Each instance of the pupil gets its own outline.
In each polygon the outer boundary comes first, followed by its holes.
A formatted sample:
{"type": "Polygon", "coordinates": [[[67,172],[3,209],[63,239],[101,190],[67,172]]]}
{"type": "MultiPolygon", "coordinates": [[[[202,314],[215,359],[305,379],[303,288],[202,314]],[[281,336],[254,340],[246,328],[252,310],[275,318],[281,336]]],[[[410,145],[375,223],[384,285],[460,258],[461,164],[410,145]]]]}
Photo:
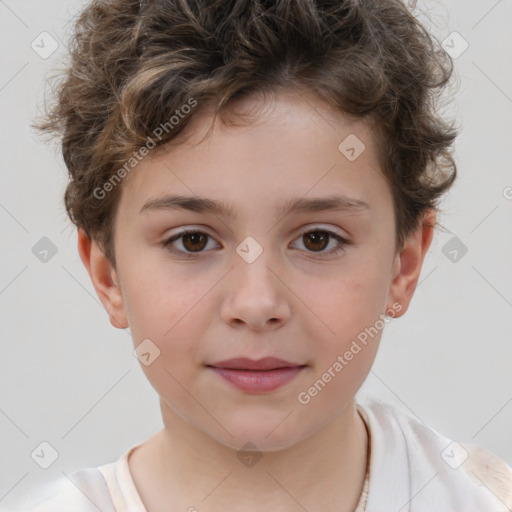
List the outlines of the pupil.
{"type": "MultiPolygon", "coordinates": [[[[328,233],[321,231],[306,233],[303,237],[304,238],[306,247],[311,250],[316,251],[322,251],[328,244],[328,233]],[[319,243],[321,247],[317,247],[319,243]],[[312,244],[309,242],[312,241],[312,244]]],[[[192,233],[190,234],[184,235],[183,242],[188,251],[199,251],[204,249],[206,237],[203,233],[192,233]],[[189,240],[191,244],[187,243],[189,240]]]]}
{"type": "Polygon", "coordinates": [[[183,241],[184,245],[187,249],[191,251],[203,249],[205,245],[204,242],[206,240],[206,236],[204,234],[198,233],[191,233],[193,234],[188,234],[184,236],[183,241]],[[192,241],[192,247],[191,247],[189,246],[191,245],[186,243],[187,240],[192,241]],[[195,245],[199,243],[200,247],[199,248],[195,245]],[[201,245],[201,241],[203,242],[201,245]]]}
{"type": "Polygon", "coordinates": [[[311,244],[305,242],[306,248],[314,250],[323,250],[328,244],[328,234],[322,231],[308,233],[303,237],[306,237],[306,240],[313,240],[313,245],[316,243],[321,242],[321,247],[310,247],[311,244]]]}

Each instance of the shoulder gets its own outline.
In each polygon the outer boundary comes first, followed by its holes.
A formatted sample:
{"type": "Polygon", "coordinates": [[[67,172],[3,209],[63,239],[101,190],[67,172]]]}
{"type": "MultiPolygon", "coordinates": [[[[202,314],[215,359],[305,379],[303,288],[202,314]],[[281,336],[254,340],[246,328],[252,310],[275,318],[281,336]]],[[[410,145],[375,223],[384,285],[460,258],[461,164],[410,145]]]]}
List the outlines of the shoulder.
{"type": "Polygon", "coordinates": [[[412,413],[390,404],[371,398],[361,404],[357,404],[358,408],[365,420],[370,423],[372,440],[379,455],[380,468],[407,466],[407,473],[401,473],[402,478],[409,478],[411,490],[419,489],[432,480],[420,495],[444,496],[448,499],[460,500],[469,499],[471,495],[492,502],[496,510],[509,511],[512,507],[512,468],[503,460],[489,450],[478,445],[454,441],[439,433],[412,413]]]}
{"type": "Polygon", "coordinates": [[[479,445],[464,443],[460,443],[461,447],[467,451],[467,457],[461,466],[471,479],[479,486],[483,486],[491,489],[503,506],[503,510],[512,510],[512,468],[503,460],[498,456],[489,450],[479,445]]]}
{"type": "Polygon", "coordinates": [[[60,478],[34,490],[17,508],[1,509],[1,512],[97,512],[115,512],[106,483],[100,471],[96,468],[83,468],[60,478]]]}

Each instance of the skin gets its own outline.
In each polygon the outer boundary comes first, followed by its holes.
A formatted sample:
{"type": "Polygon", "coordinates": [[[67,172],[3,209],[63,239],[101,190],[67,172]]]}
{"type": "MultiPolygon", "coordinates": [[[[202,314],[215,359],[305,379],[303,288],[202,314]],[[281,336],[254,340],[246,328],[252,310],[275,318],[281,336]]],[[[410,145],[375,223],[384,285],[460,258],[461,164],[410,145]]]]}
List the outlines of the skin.
{"type": "Polygon", "coordinates": [[[271,510],[354,510],[364,481],[368,441],[365,427],[355,407],[355,395],[371,369],[381,337],[382,329],[307,405],[298,402],[298,393],[308,390],[366,328],[374,325],[381,315],[402,316],[410,304],[433,233],[435,213],[430,210],[396,254],[392,194],[381,174],[372,128],[363,121],[351,121],[312,95],[279,92],[269,101],[255,95],[237,102],[237,111],[251,112],[253,121],[233,126],[216,120],[211,135],[203,139],[213,119],[208,109],[196,114],[182,137],[181,144],[145,158],[124,181],[113,234],[118,268],[113,268],[97,244],[79,230],[79,253],[114,327],[131,329],[135,346],[148,338],[160,349],[160,356],[142,370],[160,397],[164,428],[134,451],[128,461],[133,479],[148,512],[169,511],[172,505],[183,509],[257,511],[263,503],[271,510]],[[274,391],[263,394],[243,393],[204,366],[213,362],[239,356],[256,359],[270,355],[308,366],[291,381],[274,391]],[[368,212],[329,211],[275,216],[274,207],[291,198],[327,196],[335,192],[363,200],[371,206],[368,212]],[[199,196],[232,203],[237,219],[182,210],[139,211],[146,202],[170,193],[199,196]],[[180,238],[171,245],[177,250],[204,250],[189,259],[172,253],[160,244],[184,227],[200,229],[211,237],[203,244],[180,238]],[[325,247],[302,234],[314,227],[330,230],[352,242],[337,254],[329,254],[338,244],[333,237],[325,247]],[[352,163],[337,148],[349,134],[355,134],[367,147],[352,163]],[[264,250],[250,265],[236,253],[236,247],[250,235],[264,250]],[[249,441],[263,455],[252,468],[241,463],[236,453],[249,441]]]}

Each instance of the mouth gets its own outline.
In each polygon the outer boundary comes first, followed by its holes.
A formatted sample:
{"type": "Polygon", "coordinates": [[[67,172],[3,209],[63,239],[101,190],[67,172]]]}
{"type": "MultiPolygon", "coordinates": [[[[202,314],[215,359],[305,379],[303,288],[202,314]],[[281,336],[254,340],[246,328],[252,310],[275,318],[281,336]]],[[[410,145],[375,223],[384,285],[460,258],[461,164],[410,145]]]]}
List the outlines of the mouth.
{"type": "Polygon", "coordinates": [[[217,362],[211,365],[205,365],[230,384],[246,393],[257,394],[274,391],[289,382],[299,373],[308,366],[270,357],[258,360],[254,360],[246,358],[238,358],[217,362]]]}
{"type": "Polygon", "coordinates": [[[296,368],[302,366],[306,366],[299,363],[295,363],[272,357],[266,357],[258,360],[254,360],[249,358],[241,357],[217,362],[206,366],[210,366],[216,368],[220,368],[236,370],[249,370],[266,371],[284,368],[296,368]]]}

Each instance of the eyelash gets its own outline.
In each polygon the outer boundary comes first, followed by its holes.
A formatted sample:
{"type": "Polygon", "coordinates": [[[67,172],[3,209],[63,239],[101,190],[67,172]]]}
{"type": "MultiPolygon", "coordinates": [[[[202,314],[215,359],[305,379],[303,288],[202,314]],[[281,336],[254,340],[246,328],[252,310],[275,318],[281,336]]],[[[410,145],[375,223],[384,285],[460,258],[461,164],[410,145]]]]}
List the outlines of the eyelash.
{"type": "MultiPolygon", "coordinates": [[[[203,231],[197,230],[186,230],[172,236],[161,243],[161,246],[170,252],[188,258],[194,258],[208,251],[189,252],[178,250],[172,246],[172,242],[176,241],[185,236],[191,234],[203,234],[211,239],[212,237],[203,231]]],[[[312,229],[304,232],[299,236],[303,236],[307,234],[320,232],[325,233],[339,242],[339,245],[327,252],[320,252],[308,251],[312,254],[316,255],[321,258],[326,255],[330,256],[335,255],[345,250],[346,246],[351,245],[351,242],[337,234],[327,229],[320,229],[312,229]]]]}

